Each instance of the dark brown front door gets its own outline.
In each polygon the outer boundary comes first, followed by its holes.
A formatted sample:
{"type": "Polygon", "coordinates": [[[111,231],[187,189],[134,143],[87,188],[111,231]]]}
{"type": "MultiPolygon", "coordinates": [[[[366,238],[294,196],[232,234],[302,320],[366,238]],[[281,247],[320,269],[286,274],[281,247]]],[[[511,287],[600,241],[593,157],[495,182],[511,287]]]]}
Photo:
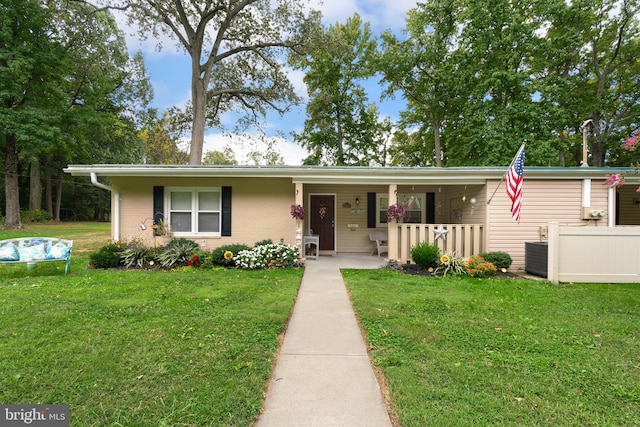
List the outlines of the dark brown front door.
{"type": "Polygon", "coordinates": [[[312,233],[319,235],[319,244],[320,250],[335,250],[334,230],[335,224],[334,212],[335,210],[335,200],[333,195],[311,195],[310,200],[310,229],[312,233]]]}

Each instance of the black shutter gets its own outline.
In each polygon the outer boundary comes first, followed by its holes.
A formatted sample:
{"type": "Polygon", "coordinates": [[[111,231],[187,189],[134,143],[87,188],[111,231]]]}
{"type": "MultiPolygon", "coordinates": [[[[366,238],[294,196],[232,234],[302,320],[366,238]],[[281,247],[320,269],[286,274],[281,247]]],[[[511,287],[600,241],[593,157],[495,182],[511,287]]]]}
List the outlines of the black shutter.
{"type": "Polygon", "coordinates": [[[153,189],[153,215],[152,215],[154,223],[157,224],[159,221],[164,219],[164,186],[154,186],[153,189]]]}
{"type": "Polygon", "coordinates": [[[376,228],[377,221],[376,202],[376,192],[367,192],[367,228],[376,228]]]}
{"type": "Polygon", "coordinates": [[[426,223],[429,224],[435,224],[435,193],[433,192],[427,192],[426,195],[426,223]]]}
{"type": "Polygon", "coordinates": [[[221,236],[231,236],[231,201],[232,187],[222,187],[222,225],[221,236]]]}

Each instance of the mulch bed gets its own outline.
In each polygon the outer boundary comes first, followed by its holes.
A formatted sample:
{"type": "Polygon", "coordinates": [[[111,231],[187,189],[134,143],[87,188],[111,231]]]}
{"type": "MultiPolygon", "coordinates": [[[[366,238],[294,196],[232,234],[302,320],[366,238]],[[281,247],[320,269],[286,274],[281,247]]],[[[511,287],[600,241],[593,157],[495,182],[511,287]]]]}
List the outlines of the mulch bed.
{"type": "MultiPolygon", "coordinates": [[[[442,272],[430,271],[426,270],[422,268],[416,264],[402,264],[395,266],[391,266],[389,267],[402,272],[406,274],[431,277],[438,276],[443,276],[442,272]]],[[[493,278],[507,278],[512,279],[519,278],[522,277],[518,275],[509,271],[504,272],[500,270],[498,270],[493,278]]]]}

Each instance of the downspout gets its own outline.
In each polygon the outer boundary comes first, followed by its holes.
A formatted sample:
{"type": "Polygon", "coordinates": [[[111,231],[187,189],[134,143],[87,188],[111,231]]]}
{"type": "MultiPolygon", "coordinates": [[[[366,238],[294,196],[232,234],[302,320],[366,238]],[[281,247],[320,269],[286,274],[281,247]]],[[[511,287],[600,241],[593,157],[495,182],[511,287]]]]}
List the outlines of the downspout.
{"type": "Polygon", "coordinates": [[[591,207],[591,179],[587,178],[583,180],[582,191],[582,207],[591,207]]]}
{"type": "Polygon", "coordinates": [[[112,215],[113,239],[115,241],[119,241],[120,227],[120,220],[119,222],[120,215],[119,213],[120,209],[119,196],[119,192],[114,192],[113,188],[102,183],[98,182],[97,176],[95,172],[90,172],[91,182],[93,185],[99,188],[104,189],[112,193],[114,197],[112,197],[113,203],[112,215]]]}
{"type": "Polygon", "coordinates": [[[607,215],[608,227],[615,227],[615,202],[616,194],[615,187],[611,186],[608,189],[608,211],[607,215]]]}

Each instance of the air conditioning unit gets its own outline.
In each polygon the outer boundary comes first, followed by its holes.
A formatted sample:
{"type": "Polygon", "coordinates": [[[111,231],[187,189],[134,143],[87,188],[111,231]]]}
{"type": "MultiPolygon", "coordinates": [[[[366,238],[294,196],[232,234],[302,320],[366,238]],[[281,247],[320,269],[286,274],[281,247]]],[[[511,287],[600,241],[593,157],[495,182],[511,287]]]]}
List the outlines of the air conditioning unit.
{"type": "Polygon", "coordinates": [[[525,270],[527,273],[545,278],[547,277],[548,259],[548,242],[525,242],[525,270]]]}

